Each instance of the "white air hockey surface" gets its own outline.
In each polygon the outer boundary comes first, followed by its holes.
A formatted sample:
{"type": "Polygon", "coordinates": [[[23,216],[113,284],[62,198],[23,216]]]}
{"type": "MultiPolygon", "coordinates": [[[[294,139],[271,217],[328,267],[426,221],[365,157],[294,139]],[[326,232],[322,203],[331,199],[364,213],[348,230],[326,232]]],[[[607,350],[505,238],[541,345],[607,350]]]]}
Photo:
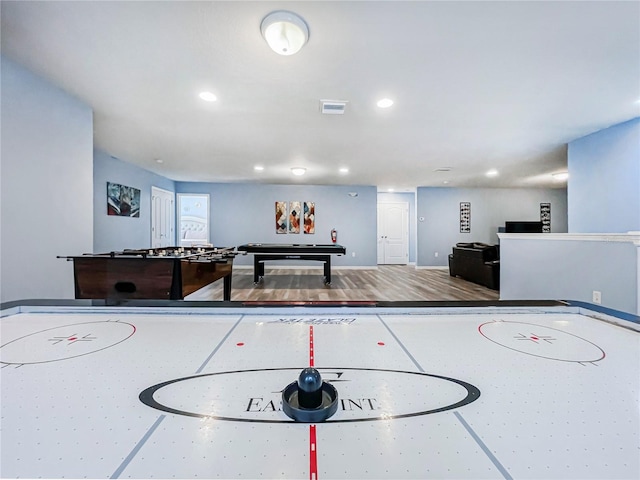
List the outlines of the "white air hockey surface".
{"type": "Polygon", "coordinates": [[[199,478],[404,479],[640,479],[640,335],[634,322],[610,323],[610,318],[574,307],[405,309],[355,308],[203,308],[37,307],[5,310],[1,322],[1,477],[5,478],[199,478]],[[339,391],[338,412],[322,424],[295,423],[281,411],[281,391],[311,364],[339,391]]]}

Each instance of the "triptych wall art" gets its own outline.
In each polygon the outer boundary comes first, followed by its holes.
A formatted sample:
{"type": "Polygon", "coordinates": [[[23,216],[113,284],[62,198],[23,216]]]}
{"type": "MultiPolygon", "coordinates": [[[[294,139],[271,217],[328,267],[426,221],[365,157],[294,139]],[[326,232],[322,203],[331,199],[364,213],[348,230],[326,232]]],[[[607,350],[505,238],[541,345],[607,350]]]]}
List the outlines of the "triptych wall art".
{"type": "Polygon", "coordinates": [[[315,234],[315,203],[308,201],[303,202],[297,201],[292,201],[288,203],[285,201],[275,201],[276,234],[284,234],[288,233],[295,234],[299,234],[302,229],[305,234],[315,234]]]}

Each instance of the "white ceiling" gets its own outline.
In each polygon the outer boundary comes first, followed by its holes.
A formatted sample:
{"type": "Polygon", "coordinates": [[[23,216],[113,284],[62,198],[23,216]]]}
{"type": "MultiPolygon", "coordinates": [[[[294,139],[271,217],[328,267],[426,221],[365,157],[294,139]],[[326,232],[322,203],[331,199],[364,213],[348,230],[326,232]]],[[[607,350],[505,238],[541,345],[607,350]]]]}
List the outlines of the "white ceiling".
{"type": "Polygon", "coordinates": [[[27,2],[1,1],[1,53],[83,100],[94,109],[95,146],[111,155],[167,177],[182,181],[376,185],[380,188],[410,189],[420,186],[497,186],[565,186],[553,181],[550,173],[566,170],[566,143],[640,114],[640,3],[607,1],[505,2],[390,1],[188,2],[146,1],[27,2]],[[310,41],[297,55],[282,57],[270,50],[261,36],[260,23],[268,13],[283,8],[304,17],[310,28],[310,41]],[[320,114],[319,99],[349,100],[344,116],[320,114]],[[218,102],[208,104],[197,97],[205,89],[217,94],[218,102]],[[396,104],[385,111],[375,106],[382,96],[393,98],[396,104]],[[293,177],[289,170],[294,165],[308,168],[305,177],[293,177]],[[500,170],[500,176],[488,179],[484,174],[490,167],[500,170]],[[433,172],[439,167],[452,167],[451,172],[433,172]],[[261,174],[253,171],[258,163],[266,168],[261,174]],[[337,172],[344,165],[351,170],[347,175],[337,172]]]}

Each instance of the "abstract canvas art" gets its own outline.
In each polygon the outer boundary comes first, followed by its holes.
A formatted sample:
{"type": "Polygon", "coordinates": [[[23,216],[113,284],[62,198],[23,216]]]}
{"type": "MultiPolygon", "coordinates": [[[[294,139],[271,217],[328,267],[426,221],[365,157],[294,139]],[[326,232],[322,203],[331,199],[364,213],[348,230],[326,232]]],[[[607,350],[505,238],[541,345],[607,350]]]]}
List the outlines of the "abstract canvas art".
{"type": "Polygon", "coordinates": [[[289,233],[293,233],[297,234],[300,233],[300,227],[301,201],[290,201],[289,218],[289,230],[288,228],[289,233]]]}
{"type": "Polygon", "coordinates": [[[315,234],[315,202],[305,201],[303,206],[304,208],[304,217],[303,215],[304,223],[304,230],[303,230],[305,234],[315,234]]]}
{"type": "Polygon", "coordinates": [[[287,201],[276,201],[275,204],[276,231],[277,234],[287,234],[287,201]]]}
{"type": "Polygon", "coordinates": [[[107,182],[107,214],[109,215],[133,217],[140,217],[140,189],[109,182],[107,182]]]}

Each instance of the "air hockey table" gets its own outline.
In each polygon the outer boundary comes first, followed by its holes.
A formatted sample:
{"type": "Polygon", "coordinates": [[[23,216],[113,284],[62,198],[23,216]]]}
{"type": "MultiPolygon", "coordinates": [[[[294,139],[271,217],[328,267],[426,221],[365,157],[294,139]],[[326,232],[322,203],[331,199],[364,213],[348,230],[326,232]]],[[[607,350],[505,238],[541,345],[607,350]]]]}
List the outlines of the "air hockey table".
{"type": "Polygon", "coordinates": [[[51,302],[18,302],[1,305],[0,327],[1,435],[0,477],[5,478],[153,478],[472,479],[640,479],[640,318],[590,305],[563,302],[383,303],[274,305],[192,302],[126,301],[111,305],[101,301],[80,300],[51,302]],[[283,413],[283,389],[311,365],[338,391],[336,414],[317,424],[295,421],[283,413]]]}

